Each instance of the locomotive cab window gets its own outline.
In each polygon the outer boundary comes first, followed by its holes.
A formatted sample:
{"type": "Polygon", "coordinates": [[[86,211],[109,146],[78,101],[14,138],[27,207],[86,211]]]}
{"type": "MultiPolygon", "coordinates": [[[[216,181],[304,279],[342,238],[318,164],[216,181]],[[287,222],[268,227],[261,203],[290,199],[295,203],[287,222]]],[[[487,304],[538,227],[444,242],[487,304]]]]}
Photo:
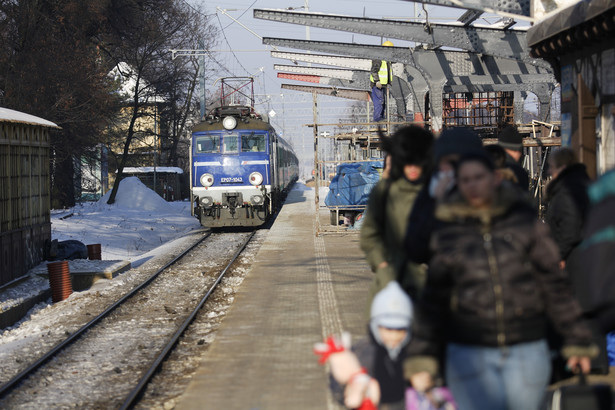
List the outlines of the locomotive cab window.
{"type": "Polygon", "coordinates": [[[266,152],[265,135],[263,134],[256,134],[253,132],[249,133],[243,133],[241,136],[241,142],[242,152],[266,152]]]}
{"type": "Polygon", "coordinates": [[[223,138],[224,153],[237,153],[238,151],[238,135],[236,134],[225,134],[223,138]]]}
{"type": "Polygon", "coordinates": [[[204,136],[199,136],[196,140],[196,153],[216,153],[220,151],[220,137],[217,135],[206,135],[204,136]]]}

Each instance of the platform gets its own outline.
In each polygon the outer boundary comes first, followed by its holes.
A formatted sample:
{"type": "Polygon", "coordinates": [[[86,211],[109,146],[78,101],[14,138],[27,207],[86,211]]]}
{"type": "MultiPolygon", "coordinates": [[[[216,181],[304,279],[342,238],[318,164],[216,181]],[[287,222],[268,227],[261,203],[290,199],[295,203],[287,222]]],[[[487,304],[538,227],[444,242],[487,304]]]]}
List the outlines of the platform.
{"type": "MultiPolygon", "coordinates": [[[[338,407],[330,396],[326,371],[312,351],[313,345],[328,335],[346,330],[350,332],[355,340],[365,336],[367,327],[366,304],[368,289],[372,279],[372,274],[359,247],[359,233],[314,235],[314,191],[301,185],[291,192],[260,250],[255,261],[204,360],[182,397],[178,398],[176,409],[334,409],[338,407]]],[[[324,210],[321,219],[325,224],[330,220],[329,210],[324,210]]]]}
{"type": "MultiPolygon", "coordinates": [[[[88,289],[96,282],[101,279],[111,279],[131,268],[131,264],[129,261],[117,260],[98,260],[77,259],[68,261],[73,291],[79,291],[88,289]]],[[[38,275],[48,279],[47,263],[43,263],[31,270],[30,273],[38,275]]]]}

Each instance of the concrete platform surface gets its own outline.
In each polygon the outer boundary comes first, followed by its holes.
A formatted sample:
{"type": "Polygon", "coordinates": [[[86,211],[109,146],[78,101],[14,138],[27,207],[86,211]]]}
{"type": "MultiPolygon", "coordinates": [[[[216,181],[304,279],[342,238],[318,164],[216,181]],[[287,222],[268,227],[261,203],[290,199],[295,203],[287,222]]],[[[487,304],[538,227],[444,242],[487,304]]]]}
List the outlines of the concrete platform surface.
{"type": "MultiPolygon", "coordinates": [[[[182,397],[177,400],[176,409],[338,409],[329,395],[327,370],[316,362],[318,358],[312,351],[314,343],[322,341],[325,336],[347,330],[357,339],[364,336],[367,328],[365,309],[368,288],[373,277],[360,250],[356,233],[315,236],[313,190],[292,190],[258,254],[255,263],[243,284],[202,365],[182,397]]],[[[323,215],[323,221],[330,219],[327,210],[323,215]]]]}

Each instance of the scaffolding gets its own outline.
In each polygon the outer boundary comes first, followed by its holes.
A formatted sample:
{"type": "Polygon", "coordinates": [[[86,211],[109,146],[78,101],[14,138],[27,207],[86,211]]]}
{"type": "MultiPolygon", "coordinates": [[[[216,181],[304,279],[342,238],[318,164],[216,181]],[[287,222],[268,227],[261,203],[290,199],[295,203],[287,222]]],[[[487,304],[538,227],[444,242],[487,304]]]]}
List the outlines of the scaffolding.
{"type": "MultiPolygon", "coordinates": [[[[313,92],[313,123],[303,125],[312,128],[314,147],[314,169],[315,203],[314,229],[315,235],[335,233],[358,233],[359,229],[352,229],[355,216],[365,211],[366,205],[351,205],[329,206],[320,203],[320,188],[327,187],[339,164],[369,162],[384,158],[381,135],[388,136],[397,129],[406,125],[430,126],[429,121],[421,122],[392,122],[388,116],[386,122],[377,122],[319,123],[318,106],[318,94],[313,92]],[[323,218],[322,211],[328,211],[328,215],[323,218]],[[328,152],[328,157],[322,155],[321,151],[328,152]]],[[[529,124],[518,124],[517,129],[524,137],[523,143],[525,154],[524,167],[530,175],[530,190],[540,207],[541,214],[544,209],[543,202],[544,189],[548,180],[545,168],[549,153],[553,148],[561,145],[559,134],[559,122],[548,123],[534,120],[529,124]]],[[[496,109],[482,113],[475,108],[469,109],[463,114],[448,115],[446,126],[467,126],[473,128],[480,135],[485,145],[497,143],[497,135],[502,128],[512,123],[513,109],[512,93],[475,93],[472,99],[475,103],[475,107],[488,107],[491,103],[496,109]]],[[[456,99],[468,101],[468,95],[456,94],[456,99]]],[[[452,104],[457,104],[454,98],[448,97],[452,104]]]]}
{"type": "MultiPolygon", "coordinates": [[[[358,233],[358,230],[352,228],[355,216],[365,211],[366,205],[349,205],[331,206],[321,205],[320,194],[320,188],[328,186],[339,164],[365,163],[384,159],[381,136],[389,136],[398,128],[412,124],[406,121],[392,121],[389,114],[394,107],[395,101],[387,94],[386,120],[381,122],[369,122],[370,114],[369,103],[365,122],[319,123],[318,104],[318,94],[313,91],[313,123],[303,125],[312,128],[314,144],[315,217],[314,226],[315,235],[334,233],[358,233]],[[323,219],[328,223],[323,223],[321,216],[322,210],[329,210],[328,218],[323,219]],[[329,158],[322,157],[320,152],[323,145],[329,154],[329,158]]],[[[411,122],[416,125],[427,126],[429,122],[411,122]]]]}

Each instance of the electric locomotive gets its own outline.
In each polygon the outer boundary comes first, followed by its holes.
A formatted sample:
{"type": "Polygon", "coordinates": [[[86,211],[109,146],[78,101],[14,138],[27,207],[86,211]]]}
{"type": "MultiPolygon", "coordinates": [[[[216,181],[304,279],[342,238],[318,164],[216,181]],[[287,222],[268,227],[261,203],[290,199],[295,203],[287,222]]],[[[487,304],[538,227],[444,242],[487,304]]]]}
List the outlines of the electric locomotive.
{"type": "Polygon", "coordinates": [[[298,160],[290,145],[279,136],[270,124],[254,111],[254,99],[252,90],[251,98],[241,91],[247,86],[253,86],[253,78],[237,77],[222,79],[222,96],[220,106],[210,111],[203,121],[193,127],[191,143],[191,195],[193,215],[199,219],[201,224],[208,227],[255,226],[262,225],[281,204],[285,195],[298,176],[298,160]],[[227,99],[236,94],[242,98],[231,98],[232,101],[243,101],[243,104],[227,103],[227,99]],[[233,81],[243,81],[247,83],[240,87],[233,87],[233,81]],[[249,100],[250,106],[244,103],[249,100]],[[230,89],[230,94],[224,94],[230,89]]]}

